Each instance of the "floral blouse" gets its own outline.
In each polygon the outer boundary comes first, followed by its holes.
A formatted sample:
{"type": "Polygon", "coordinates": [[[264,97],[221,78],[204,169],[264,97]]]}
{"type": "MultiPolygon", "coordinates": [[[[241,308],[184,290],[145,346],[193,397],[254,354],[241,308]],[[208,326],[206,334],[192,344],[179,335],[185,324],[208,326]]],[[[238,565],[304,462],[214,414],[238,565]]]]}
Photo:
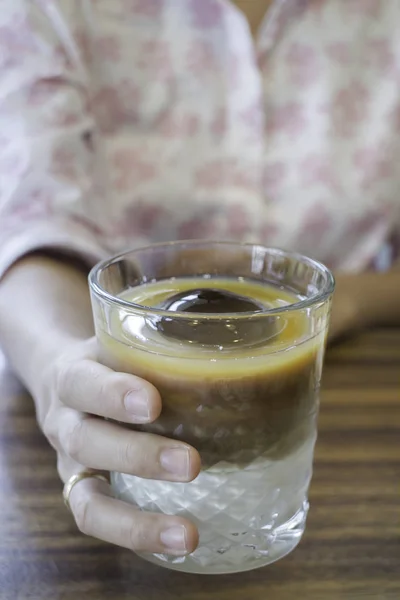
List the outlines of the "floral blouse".
{"type": "Polygon", "coordinates": [[[386,264],[395,258],[400,225],[400,0],[274,0],[254,42],[244,15],[227,0],[0,0],[0,275],[20,256],[38,248],[54,248],[78,254],[91,263],[109,254],[143,244],[176,239],[207,238],[252,241],[306,253],[344,271],[360,271],[378,263],[384,247],[386,264]]]}

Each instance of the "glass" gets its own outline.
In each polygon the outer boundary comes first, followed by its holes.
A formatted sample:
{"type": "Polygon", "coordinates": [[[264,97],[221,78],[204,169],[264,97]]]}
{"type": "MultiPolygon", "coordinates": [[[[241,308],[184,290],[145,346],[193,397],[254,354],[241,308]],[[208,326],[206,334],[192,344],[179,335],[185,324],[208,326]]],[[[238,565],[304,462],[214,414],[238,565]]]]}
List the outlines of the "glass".
{"type": "Polygon", "coordinates": [[[102,362],[114,369],[135,374],[153,383],[161,393],[163,404],[162,415],[151,425],[133,427],[190,443],[199,450],[203,469],[192,483],[174,483],[144,479],[120,473],[112,473],[112,483],[116,496],[145,510],[188,517],[198,526],[200,537],[199,547],[190,556],[144,555],[147,559],[171,569],[200,573],[224,573],[244,571],[272,563],[292,551],[299,542],[304,531],[308,509],[308,494],[316,436],[320,381],[334,282],[332,274],[321,264],[303,256],[257,245],[216,242],[192,241],[156,245],[122,254],[95,267],[89,276],[95,325],[102,362]],[[209,298],[211,288],[217,301],[224,289],[237,304],[225,305],[225,311],[196,304],[198,289],[209,298]],[[226,306],[237,306],[234,312],[226,312],[226,306]]]}

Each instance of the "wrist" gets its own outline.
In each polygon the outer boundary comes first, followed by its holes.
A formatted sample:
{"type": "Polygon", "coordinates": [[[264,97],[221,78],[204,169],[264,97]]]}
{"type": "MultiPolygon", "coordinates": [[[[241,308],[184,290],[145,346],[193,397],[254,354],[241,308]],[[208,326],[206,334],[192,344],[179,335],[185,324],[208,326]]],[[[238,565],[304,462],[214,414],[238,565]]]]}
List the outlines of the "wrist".
{"type": "Polygon", "coordinates": [[[23,259],[10,270],[2,281],[0,287],[0,334],[2,345],[15,371],[32,394],[40,393],[42,374],[49,364],[54,363],[70,346],[93,336],[93,320],[86,276],[72,267],[49,259],[35,256],[23,259]]]}
{"type": "Polygon", "coordinates": [[[31,359],[28,366],[21,372],[25,385],[35,400],[40,398],[45,374],[69,351],[69,349],[76,345],[78,340],[71,338],[59,332],[52,332],[36,342],[32,348],[31,359]]]}

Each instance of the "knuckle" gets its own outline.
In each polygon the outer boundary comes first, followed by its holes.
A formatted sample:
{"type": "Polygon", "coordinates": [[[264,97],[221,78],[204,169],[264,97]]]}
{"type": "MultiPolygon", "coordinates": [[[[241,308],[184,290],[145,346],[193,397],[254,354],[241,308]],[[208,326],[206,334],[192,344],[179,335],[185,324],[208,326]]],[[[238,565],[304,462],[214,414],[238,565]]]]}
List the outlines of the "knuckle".
{"type": "Polygon", "coordinates": [[[155,470],[152,457],[153,453],[149,449],[147,445],[137,439],[132,441],[132,439],[122,443],[120,449],[120,454],[119,458],[125,472],[137,475],[143,477],[149,477],[155,474],[156,468],[155,470]]]}
{"type": "Polygon", "coordinates": [[[64,441],[64,448],[66,453],[73,459],[78,462],[80,462],[79,458],[80,459],[84,437],[82,430],[83,430],[83,421],[76,421],[73,425],[66,433],[64,441]]]}
{"type": "Polygon", "coordinates": [[[68,404],[68,396],[70,395],[70,391],[76,380],[75,367],[75,362],[63,362],[57,366],[56,387],[56,392],[59,398],[63,403],[68,404]]]}
{"type": "Polygon", "coordinates": [[[59,445],[58,434],[57,420],[52,410],[50,410],[45,416],[41,425],[42,430],[44,435],[54,449],[58,449],[59,445]]]}
{"type": "Polygon", "coordinates": [[[150,526],[145,527],[140,523],[140,519],[136,518],[131,524],[128,530],[128,536],[127,545],[133,550],[138,550],[138,551],[151,549],[150,548],[152,536],[152,527],[150,526]]]}
{"type": "Polygon", "coordinates": [[[98,381],[98,395],[97,393],[98,400],[102,405],[104,410],[111,414],[121,414],[121,411],[125,412],[125,408],[123,403],[123,399],[126,391],[126,385],[122,376],[114,372],[98,381]]]}
{"type": "Polygon", "coordinates": [[[86,380],[92,382],[93,386],[97,386],[101,389],[103,382],[103,378],[101,369],[99,369],[99,363],[92,361],[85,361],[85,376],[86,380]]]}
{"type": "Polygon", "coordinates": [[[120,462],[128,472],[130,472],[135,469],[138,465],[138,458],[137,454],[138,454],[136,446],[132,441],[127,441],[122,443],[120,449],[120,462]]]}
{"type": "Polygon", "coordinates": [[[120,463],[126,473],[130,473],[139,477],[152,477],[156,476],[159,470],[157,467],[158,462],[155,460],[153,448],[148,446],[150,445],[138,436],[138,434],[133,433],[128,440],[124,441],[121,445],[120,452],[120,463]]]}
{"type": "Polygon", "coordinates": [[[84,534],[89,535],[92,531],[91,505],[87,496],[83,495],[74,505],[74,516],[76,524],[79,530],[84,534]]]}
{"type": "Polygon", "coordinates": [[[103,405],[107,402],[111,401],[115,395],[110,379],[107,377],[101,377],[103,378],[97,377],[97,395],[98,399],[103,405]]]}

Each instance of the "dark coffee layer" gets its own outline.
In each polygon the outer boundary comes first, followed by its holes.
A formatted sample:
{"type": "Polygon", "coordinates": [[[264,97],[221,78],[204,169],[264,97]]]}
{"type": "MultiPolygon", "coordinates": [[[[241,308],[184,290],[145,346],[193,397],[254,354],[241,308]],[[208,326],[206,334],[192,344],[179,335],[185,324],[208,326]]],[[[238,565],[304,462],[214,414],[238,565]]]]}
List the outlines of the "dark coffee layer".
{"type": "MultiPolygon", "coordinates": [[[[133,373],[153,383],[161,393],[164,409],[157,422],[142,429],[188,442],[199,449],[204,466],[210,466],[222,461],[245,465],[263,454],[274,460],[284,457],[312,435],[324,342],[323,332],[311,338],[308,331],[309,321],[305,312],[292,313],[277,317],[280,327],[264,344],[247,342],[232,348],[222,343],[221,350],[217,350],[220,340],[216,339],[213,344],[191,344],[158,331],[156,337],[144,339],[147,325],[143,317],[116,312],[112,320],[112,336],[98,332],[104,362],[115,369],[133,373]]],[[[220,279],[208,282],[208,286],[239,294],[257,306],[283,306],[298,299],[279,289],[246,281],[220,279]]],[[[159,305],[181,290],[181,298],[185,299],[185,292],[198,288],[199,280],[182,279],[137,287],[125,296],[137,303],[148,305],[159,305]]],[[[253,325],[250,318],[247,323],[249,329],[253,325]]],[[[246,319],[240,325],[246,327],[246,319]]]]}

